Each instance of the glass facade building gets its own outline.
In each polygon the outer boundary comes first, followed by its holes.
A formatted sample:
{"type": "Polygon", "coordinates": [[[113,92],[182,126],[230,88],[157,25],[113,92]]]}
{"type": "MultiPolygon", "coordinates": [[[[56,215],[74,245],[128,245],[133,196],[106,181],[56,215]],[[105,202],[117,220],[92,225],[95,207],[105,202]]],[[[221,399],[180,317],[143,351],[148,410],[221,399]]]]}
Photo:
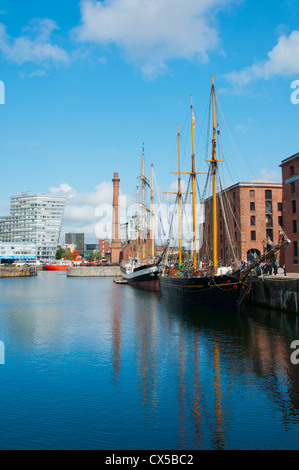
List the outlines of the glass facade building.
{"type": "Polygon", "coordinates": [[[84,255],[84,233],[66,233],[65,236],[65,243],[69,245],[76,245],[79,255],[82,256],[84,255]]]}
{"type": "Polygon", "coordinates": [[[37,260],[51,260],[55,259],[57,247],[59,241],[65,205],[66,196],[39,195],[35,195],[28,193],[24,193],[20,195],[12,196],[10,202],[10,217],[0,217],[0,242],[25,243],[35,243],[37,260]]]}
{"type": "Polygon", "coordinates": [[[36,261],[36,243],[9,243],[5,242],[0,244],[0,263],[7,261],[20,262],[24,262],[28,263],[36,261]]]}

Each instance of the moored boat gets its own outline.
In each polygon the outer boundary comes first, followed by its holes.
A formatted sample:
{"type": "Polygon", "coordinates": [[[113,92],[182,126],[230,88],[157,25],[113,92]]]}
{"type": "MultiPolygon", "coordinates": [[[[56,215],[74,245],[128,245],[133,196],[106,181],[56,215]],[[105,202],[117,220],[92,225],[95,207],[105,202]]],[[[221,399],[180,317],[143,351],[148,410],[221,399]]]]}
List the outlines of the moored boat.
{"type": "MultiPolygon", "coordinates": [[[[223,161],[217,159],[216,150],[215,89],[213,77],[212,84],[212,110],[213,114],[212,121],[213,125],[212,156],[206,160],[209,164],[209,170],[206,174],[212,178],[212,228],[208,242],[212,241],[212,251],[210,261],[204,270],[198,259],[199,254],[196,249],[197,233],[199,229],[196,219],[196,198],[195,194],[196,182],[195,158],[194,145],[194,118],[191,98],[192,169],[189,173],[191,181],[191,192],[181,193],[180,148],[180,136],[178,132],[178,189],[177,193],[179,224],[179,258],[177,262],[173,262],[168,249],[162,262],[159,277],[159,283],[162,296],[169,300],[173,300],[186,305],[195,304],[199,312],[202,307],[216,307],[222,309],[228,309],[232,311],[240,311],[252,283],[259,272],[260,265],[266,261],[274,264],[278,252],[290,243],[284,232],[280,228],[280,239],[276,246],[271,240],[267,240],[271,247],[264,255],[245,265],[239,266],[225,266],[219,267],[217,249],[217,213],[216,180],[218,173],[218,162],[223,161]],[[192,223],[193,227],[192,254],[192,259],[185,265],[182,259],[181,228],[181,212],[182,194],[192,194],[192,223]]],[[[217,135],[219,125],[217,121],[217,135]]],[[[226,226],[226,233],[230,233],[226,226]]],[[[232,244],[232,237],[229,238],[232,244]]]]}
{"type": "Polygon", "coordinates": [[[71,262],[67,262],[57,261],[56,262],[52,262],[45,265],[46,270],[51,271],[66,271],[71,264],[71,262]]]}
{"type": "Polygon", "coordinates": [[[153,181],[153,165],[151,165],[151,186],[145,175],[144,150],[142,153],[142,173],[140,177],[142,184],[142,202],[141,206],[142,214],[142,224],[139,228],[138,217],[138,210],[139,206],[138,195],[138,177],[137,180],[137,212],[136,216],[137,248],[137,258],[133,257],[126,263],[122,263],[120,267],[123,277],[128,283],[130,285],[146,290],[159,292],[160,288],[158,279],[160,258],[157,262],[154,253],[154,240],[153,217],[153,202],[154,198],[153,181]],[[145,240],[148,232],[145,220],[145,212],[150,213],[151,215],[151,234],[150,239],[145,240]],[[151,209],[148,209],[145,204],[145,188],[147,185],[151,190],[151,209]],[[150,242],[150,256],[146,258],[145,247],[146,241],[150,242]]]}
{"type": "Polygon", "coordinates": [[[124,279],[117,279],[113,281],[115,282],[114,283],[122,285],[128,284],[128,282],[124,279]]]}
{"type": "Polygon", "coordinates": [[[158,292],[160,288],[158,279],[159,269],[159,264],[141,264],[130,261],[132,262],[125,265],[121,265],[120,267],[123,277],[127,282],[129,284],[140,288],[145,290],[154,291],[158,292]]]}

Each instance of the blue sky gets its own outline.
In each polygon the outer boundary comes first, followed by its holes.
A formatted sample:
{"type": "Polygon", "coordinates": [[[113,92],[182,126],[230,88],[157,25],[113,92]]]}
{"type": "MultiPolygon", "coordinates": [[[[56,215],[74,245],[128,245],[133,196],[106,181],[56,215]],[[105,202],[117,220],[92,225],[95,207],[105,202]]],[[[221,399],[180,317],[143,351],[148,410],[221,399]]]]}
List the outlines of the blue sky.
{"type": "MultiPolygon", "coordinates": [[[[299,79],[299,10],[295,0],[272,1],[240,0],[146,0],[62,0],[0,0],[0,79],[5,85],[5,104],[0,106],[1,139],[0,144],[1,164],[0,215],[8,215],[10,195],[31,189],[34,193],[56,193],[69,195],[62,232],[84,230],[89,240],[95,239],[96,207],[111,200],[111,181],[114,171],[120,172],[122,194],[132,200],[141,166],[141,150],[144,143],[147,172],[153,162],[157,181],[162,193],[175,181],[170,172],[176,170],[177,125],[187,129],[191,94],[196,118],[195,134],[197,167],[202,167],[204,159],[205,134],[202,127],[208,106],[212,73],[215,78],[217,97],[230,133],[225,137],[225,126],[221,124],[224,153],[231,161],[232,168],[240,171],[232,176],[235,182],[263,178],[280,182],[280,162],[298,151],[299,105],[291,103],[292,83],[299,79]]],[[[182,136],[182,160],[185,171],[189,171],[191,143],[182,136]]]]}

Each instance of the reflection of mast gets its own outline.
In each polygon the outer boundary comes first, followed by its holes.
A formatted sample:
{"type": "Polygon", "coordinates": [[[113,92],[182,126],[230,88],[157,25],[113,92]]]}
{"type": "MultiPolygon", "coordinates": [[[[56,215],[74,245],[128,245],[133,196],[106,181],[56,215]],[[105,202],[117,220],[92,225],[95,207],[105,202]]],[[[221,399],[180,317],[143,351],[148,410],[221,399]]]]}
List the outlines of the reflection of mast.
{"type": "Polygon", "coordinates": [[[182,323],[180,326],[180,331],[179,354],[179,390],[178,399],[179,407],[180,429],[180,433],[181,443],[180,445],[182,448],[186,448],[186,428],[185,421],[186,423],[186,418],[184,414],[184,406],[186,397],[185,376],[184,353],[184,331],[182,323]]]}
{"type": "Polygon", "coordinates": [[[194,338],[195,342],[194,349],[195,373],[194,396],[194,402],[193,411],[196,430],[196,436],[194,439],[196,447],[200,449],[202,445],[201,436],[201,417],[200,398],[200,394],[199,369],[198,344],[198,334],[197,330],[194,334],[194,338]]]}
{"type": "MultiPolygon", "coordinates": [[[[121,363],[120,351],[121,339],[121,312],[118,298],[114,298],[113,304],[112,325],[113,350],[113,367],[112,382],[114,386],[118,386],[118,380],[120,371],[121,363]]],[[[117,296],[116,289],[114,295],[117,296]]]]}
{"type": "Polygon", "coordinates": [[[214,383],[215,393],[215,400],[216,422],[216,439],[217,449],[223,449],[224,445],[223,426],[222,408],[221,403],[221,395],[220,372],[220,365],[219,361],[220,357],[219,349],[218,334],[216,331],[214,356],[215,362],[215,379],[214,383]]]}
{"type": "Polygon", "coordinates": [[[157,405],[157,394],[156,385],[157,381],[156,372],[156,355],[155,351],[156,329],[156,312],[154,308],[149,311],[145,304],[137,319],[137,357],[138,373],[140,381],[140,386],[143,406],[145,415],[148,416],[150,411],[148,407],[157,405]]]}

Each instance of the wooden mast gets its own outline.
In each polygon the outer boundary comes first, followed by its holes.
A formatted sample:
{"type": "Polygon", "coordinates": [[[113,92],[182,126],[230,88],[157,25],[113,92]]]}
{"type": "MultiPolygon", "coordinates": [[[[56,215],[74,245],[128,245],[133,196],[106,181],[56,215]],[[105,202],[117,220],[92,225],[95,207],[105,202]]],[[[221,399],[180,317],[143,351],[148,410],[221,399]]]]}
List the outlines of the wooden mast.
{"type": "Polygon", "coordinates": [[[143,239],[142,248],[142,258],[144,261],[145,257],[145,245],[147,237],[147,230],[145,226],[145,211],[150,212],[150,211],[145,205],[145,186],[148,186],[150,189],[150,184],[148,180],[145,175],[145,170],[144,151],[144,147],[142,147],[142,173],[140,176],[140,178],[142,182],[142,206],[141,204],[142,212],[142,241],[143,239]]]}
{"type": "Polygon", "coordinates": [[[196,242],[196,206],[195,181],[196,177],[195,168],[195,163],[194,140],[194,119],[192,101],[192,95],[191,97],[191,119],[192,141],[192,170],[191,174],[192,184],[192,201],[193,223],[193,260],[194,272],[197,268],[197,263],[196,242]]]}
{"type": "Polygon", "coordinates": [[[212,76],[212,95],[213,117],[213,129],[212,152],[212,176],[213,198],[213,261],[214,275],[218,274],[217,273],[217,215],[217,205],[216,190],[217,192],[216,183],[217,162],[216,151],[216,133],[215,110],[215,93],[214,80],[214,76],[212,76]]]}
{"type": "Polygon", "coordinates": [[[144,178],[145,172],[144,153],[144,149],[142,149],[142,235],[143,239],[142,248],[142,260],[146,259],[145,258],[145,239],[144,241],[145,233],[145,215],[144,211],[145,203],[145,182],[144,178]]]}
{"type": "Polygon", "coordinates": [[[138,209],[139,201],[139,179],[137,176],[137,184],[136,201],[137,205],[136,214],[136,236],[137,254],[137,261],[139,261],[139,223],[139,213],[138,209]]]}
{"type": "Polygon", "coordinates": [[[182,256],[181,237],[181,199],[182,195],[181,190],[181,178],[180,159],[180,139],[179,124],[178,127],[178,200],[179,212],[178,217],[179,215],[179,263],[181,267],[182,261],[182,256]]]}
{"type": "MultiPolygon", "coordinates": [[[[181,190],[181,173],[182,175],[180,164],[180,139],[179,124],[178,127],[178,172],[174,172],[172,173],[178,174],[178,191],[176,192],[164,192],[164,194],[174,194],[178,196],[178,204],[179,210],[178,210],[179,232],[179,263],[181,266],[182,262],[182,248],[181,243],[182,239],[181,234],[181,203],[182,195],[191,194],[189,193],[182,193],[181,190]]],[[[192,174],[189,172],[184,172],[184,174],[192,174]]]]}
{"type": "Polygon", "coordinates": [[[155,255],[154,244],[154,192],[153,173],[153,163],[151,166],[151,256],[153,261],[155,255]]]}

